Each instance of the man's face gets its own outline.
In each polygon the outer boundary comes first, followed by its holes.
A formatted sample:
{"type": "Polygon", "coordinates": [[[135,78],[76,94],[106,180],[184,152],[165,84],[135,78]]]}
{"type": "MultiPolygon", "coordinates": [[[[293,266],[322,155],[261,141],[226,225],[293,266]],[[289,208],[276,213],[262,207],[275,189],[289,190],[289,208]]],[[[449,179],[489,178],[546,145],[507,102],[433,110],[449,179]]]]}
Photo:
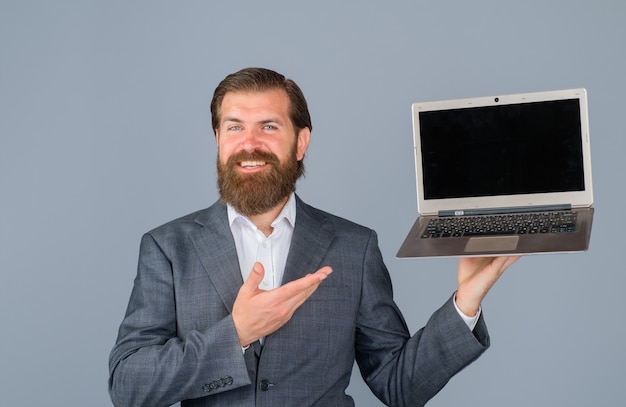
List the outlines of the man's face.
{"type": "Polygon", "coordinates": [[[303,129],[296,133],[289,116],[289,98],[283,90],[271,90],[266,92],[238,93],[227,93],[222,100],[219,126],[216,130],[216,138],[218,146],[218,183],[222,201],[231,204],[239,212],[248,216],[262,214],[282,203],[294,189],[297,176],[297,161],[303,159],[309,142],[310,132],[308,128],[303,129]]]}

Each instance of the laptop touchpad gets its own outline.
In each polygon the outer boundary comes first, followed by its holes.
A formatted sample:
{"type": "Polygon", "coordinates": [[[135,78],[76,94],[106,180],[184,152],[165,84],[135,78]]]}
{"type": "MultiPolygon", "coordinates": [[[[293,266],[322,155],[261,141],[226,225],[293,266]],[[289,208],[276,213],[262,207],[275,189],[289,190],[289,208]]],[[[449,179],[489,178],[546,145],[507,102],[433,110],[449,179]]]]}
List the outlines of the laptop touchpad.
{"type": "Polygon", "coordinates": [[[478,237],[470,238],[465,247],[465,252],[475,252],[506,251],[511,251],[516,249],[519,240],[519,236],[500,236],[498,237],[478,237]]]}

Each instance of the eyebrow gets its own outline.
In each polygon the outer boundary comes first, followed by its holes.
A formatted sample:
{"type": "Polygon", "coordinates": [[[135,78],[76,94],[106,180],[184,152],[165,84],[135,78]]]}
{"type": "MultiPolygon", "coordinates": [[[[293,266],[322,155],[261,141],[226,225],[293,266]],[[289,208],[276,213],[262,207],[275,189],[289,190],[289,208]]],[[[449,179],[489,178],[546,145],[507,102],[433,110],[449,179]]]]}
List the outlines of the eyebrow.
{"type": "Polygon", "coordinates": [[[233,122],[240,123],[243,121],[239,119],[234,117],[224,117],[222,120],[222,122],[233,122]]]}
{"type": "MultiPolygon", "coordinates": [[[[275,123],[280,125],[284,125],[283,121],[278,119],[279,118],[275,118],[269,117],[271,118],[264,119],[257,122],[258,124],[262,124],[275,123]]],[[[240,119],[235,117],[224,117],[222,121],[222,123],[230,122],[237,123],[243,123],[243,120],[240,119]]]]}
{"type": "Polygon", "coordinates": [[[282,120],[280,120],[277,118],[270,118],[263,120],[259,121],[260,124],[275,123],[277,124],[282,125],[284,124],[282,120]]]}

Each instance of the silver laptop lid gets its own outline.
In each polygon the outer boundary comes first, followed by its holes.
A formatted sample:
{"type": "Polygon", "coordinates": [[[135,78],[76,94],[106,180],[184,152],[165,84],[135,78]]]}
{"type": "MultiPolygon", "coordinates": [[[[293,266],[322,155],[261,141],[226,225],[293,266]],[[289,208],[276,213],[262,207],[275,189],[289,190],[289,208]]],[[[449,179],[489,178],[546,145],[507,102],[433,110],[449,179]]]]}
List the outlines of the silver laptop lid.
{"type": "Polygon", "coordinates": [[[418,103],[412,105],[418,205],[420,215],[432,215],[444,211],[563,205],[586,207],[593,204],[587,99],[585,88],[418,103]]]}

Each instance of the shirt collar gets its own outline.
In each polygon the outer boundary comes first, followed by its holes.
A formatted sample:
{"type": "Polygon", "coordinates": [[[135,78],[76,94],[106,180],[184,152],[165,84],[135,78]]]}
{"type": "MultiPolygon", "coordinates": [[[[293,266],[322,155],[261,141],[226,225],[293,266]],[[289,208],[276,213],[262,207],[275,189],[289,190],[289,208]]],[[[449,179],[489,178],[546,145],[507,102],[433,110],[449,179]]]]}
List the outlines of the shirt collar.
{"type": "MultiPolygon", "coordinates": [[[[276,219],[272,222],[271,226],[274,227],[281,221],[285,219],[288,221],[292,228],[295,227],[296,210],[296,206],[295,193],[292,192],[290,195],[288,200],[276,219]]],[[[232,228],[233,223],[239,218],[243,220],[256,228],[249,218],[239,213],[229,204],[227,204],[227,211],[229,224],[232,228]]]]}

